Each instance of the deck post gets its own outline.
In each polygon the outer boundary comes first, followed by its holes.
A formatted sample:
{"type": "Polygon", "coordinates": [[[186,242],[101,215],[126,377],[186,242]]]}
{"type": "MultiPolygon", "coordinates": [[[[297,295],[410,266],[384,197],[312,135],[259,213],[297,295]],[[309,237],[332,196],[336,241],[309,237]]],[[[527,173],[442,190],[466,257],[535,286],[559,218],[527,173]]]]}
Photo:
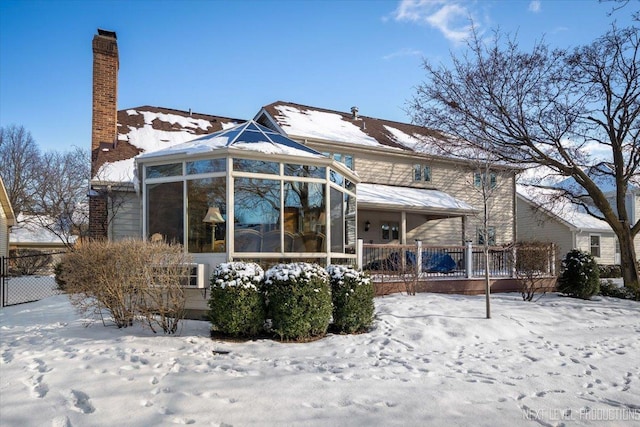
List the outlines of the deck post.
{"type": "Polygon", "coordinates": [[[419,276],[422,272],[422,241],[418,240],[417,239],[416,244],[417,247],[416,254],[417,273],[419,276]]]}
{"type": "Polygon", "coordinates": [[[357,240],[356,251],[356,268],[360,271],[363,267],[363,239],[359,239],[357,240]]]}
{"type": "Polygon", "coordinates": [[[465,268],[466,278],[471,278],[473,274],[473,250],[472,241],[468,239],[465,243],[465,268]]]}

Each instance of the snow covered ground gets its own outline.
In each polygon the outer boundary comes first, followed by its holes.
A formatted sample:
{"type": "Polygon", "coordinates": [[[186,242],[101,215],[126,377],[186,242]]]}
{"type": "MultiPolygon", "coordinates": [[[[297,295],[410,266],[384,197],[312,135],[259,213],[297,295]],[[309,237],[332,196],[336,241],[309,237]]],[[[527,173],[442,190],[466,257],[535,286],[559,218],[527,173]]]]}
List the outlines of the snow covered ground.
{"type": "Polygon", "coordinates": [[[536,303],[523,303],[517,294],[492,295],[492,320],[484,320],[484,296],[421,294],[414,297],[396,295],[376,299],[376,321],[372,332],[351,336],[331,335],[314,343],[294,344],[267,340],[228,342],[209,339],[207,322],[186,321],[179,337],[159,336],[137,326],[121,330],[96,324],[86,328],[86,320],[76,315],[63,294],[42,301],[0,309],[0,426],[156,426],[186,424],[213,426],[244,425],[362,426],[463,425],[504,426],[533,425],[640,425],[640,303],[600,297],[588,302],[548,294],[536,303]]]}

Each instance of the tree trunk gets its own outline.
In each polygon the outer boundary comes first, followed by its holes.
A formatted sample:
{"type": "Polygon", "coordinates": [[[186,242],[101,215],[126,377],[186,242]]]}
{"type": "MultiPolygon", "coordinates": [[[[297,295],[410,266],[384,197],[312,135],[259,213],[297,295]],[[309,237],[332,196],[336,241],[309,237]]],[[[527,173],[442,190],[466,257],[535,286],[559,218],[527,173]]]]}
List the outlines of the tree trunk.
{"type": "Polygon", "coordinates": [[[490,285],[489,262],[489,252],[488,248],[485,243],[484,251],[485,263],[485,280],[486,312],[486,318],[489,319],[491,318],[490,299],[490,285]]]}
{"type": "Polygon", "coordinates": [[[618,238],[620,247],[621,263],[622,274],[625,287],[634,289],[638,289],[639,283],[639,279],[638,264],[636,258],[636,254],[633,237],[631,231],[628,227],[624,227],[621,233],[618,234],[618,238]]]}

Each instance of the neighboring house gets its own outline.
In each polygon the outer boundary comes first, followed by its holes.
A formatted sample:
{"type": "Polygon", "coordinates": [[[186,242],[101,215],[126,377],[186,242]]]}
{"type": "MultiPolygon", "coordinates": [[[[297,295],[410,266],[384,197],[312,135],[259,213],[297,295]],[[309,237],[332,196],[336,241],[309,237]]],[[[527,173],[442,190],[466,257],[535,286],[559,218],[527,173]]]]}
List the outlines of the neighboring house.
{"type": "MultiPolygon", "coordinates": [[[[555,191],[523,185],[518,185],[517,204],[517,232],[520,240],[535,240],[555,243],[557,248],[556,253],[559,260],[572,249],[578,249],[592,254],[598,263],[603,265],[620,264],[620,251],[617,239],[609,224],[590,215],[583,208],[564,199],[558,199],[555,191]]],[[[636,191],[632,191],[629,196],[631,219],[633,224],[640,217],[640,196],[636,191]]],[[[640,253],[640,238],[635,238],[636,253],[640,253]]]]}
{"type": "MultiPolygon", "coordinates": [[[[11,250],[22,250],[26,249],[47,252],[58,252],[67,250],[67,246],[60,236],[48,229],[40,225],[38,220],[33,216],[22,214],[18,214],[15,225],[11,230],[9,238],[9,246],[11,250]]],[[[76,242],[77,236],[69,236],[69,243],[76,242]]]]}
{"type": "Polygon", "coordinates": [[[0,176],[0,257],[6,257],[9,253],[9,235],[11,228],[16,224],[16,219],[3,182],[0,176]]]}

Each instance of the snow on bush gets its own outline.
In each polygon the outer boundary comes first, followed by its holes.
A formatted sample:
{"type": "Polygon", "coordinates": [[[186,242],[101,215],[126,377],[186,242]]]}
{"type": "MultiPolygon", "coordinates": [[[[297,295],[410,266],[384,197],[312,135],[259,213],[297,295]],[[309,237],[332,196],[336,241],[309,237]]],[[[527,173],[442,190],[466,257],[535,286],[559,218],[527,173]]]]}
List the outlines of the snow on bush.
{"type": "Polygon", "coordinates": [[[366,276],[363,272],[358,271],[349,266],[337,265],[329,265],[327,269],[330,279],[333,307],[333,321],[334,325],[338,331],[346,333],[352,333],[365,331],[370,327],[373,322],[374,310],[374,288],[370,278],[366,276]]]}
{"type": "Polygon", "coordinates": [[[558,291],[577,298],[588,299],[599,292],[599,272],[597,264],[593,256],[586,252],[574,249],[568,253],[562,261],[562,273],[558,280],[558,291]]]}
{"type": "Polygon", "coordinates": [[[212,327],[215,331],[234,336],[254,336],[262,331],[265,320],[265,304],[261,289],[264,273],[263,269],[256,263],[233,262],[218,264],[213,273],[211,279],[211,295],[209,301],[210,310],[209,315],[212,327]]]}
{"type": "Polygon", "coordinates": [[[300,262],[296,263],[275,265],[266,272],[264,289],[268,316],[272,323],[272,329],[281,339],[292,340],[303,340],[324,335],[328,328],[332,312],[331,291],[327,272],[319,265],[300,262]]]}

